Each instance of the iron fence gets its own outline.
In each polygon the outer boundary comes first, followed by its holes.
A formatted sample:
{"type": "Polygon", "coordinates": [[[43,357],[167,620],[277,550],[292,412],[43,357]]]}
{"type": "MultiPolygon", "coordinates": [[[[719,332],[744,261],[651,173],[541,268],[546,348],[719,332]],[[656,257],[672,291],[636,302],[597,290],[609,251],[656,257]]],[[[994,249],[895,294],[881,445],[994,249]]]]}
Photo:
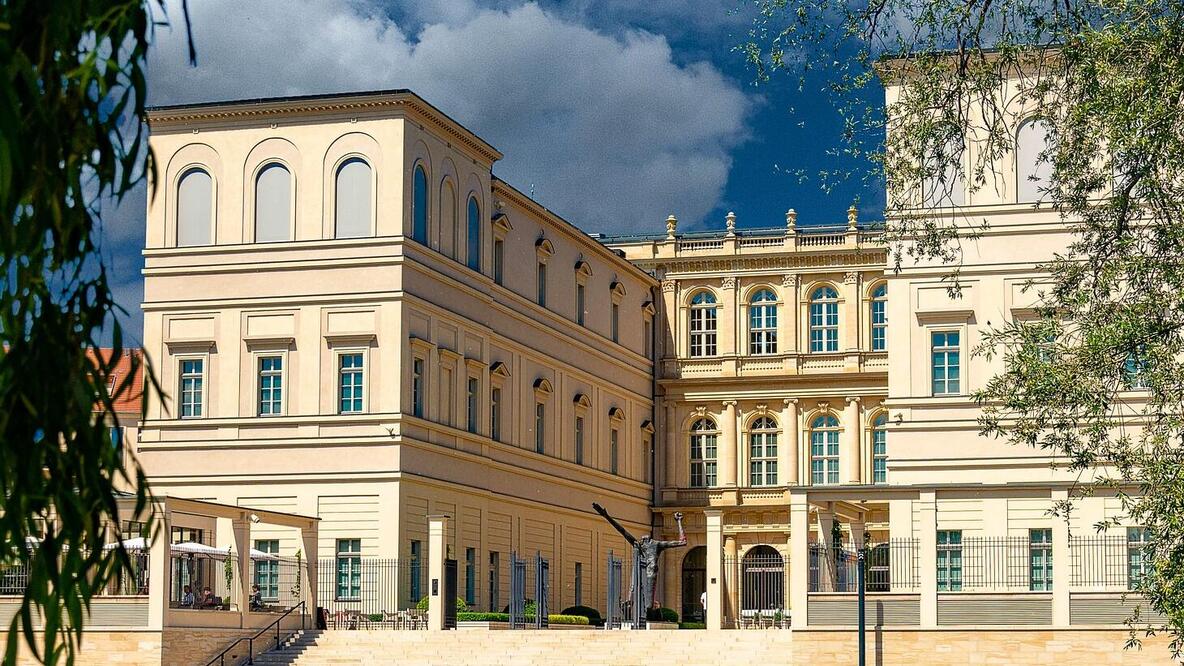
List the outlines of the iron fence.
{"type": "MultiPolygon", "coordinates": [[[[1044,553],[1051,549],[1038,549],[1041,569],[1033,574],[1033,550],[1028,537],[966,537],[961,540],[960,548],[948,550],[951,563],[955,560],[955,553],[960,561],[960,576],[950,575],[946,586],[939,585],[939,591],[980,591],[1030,589],[1038,590],[1051,589],[1051,569],[1045,570],[1044,553]]],[[[1046,561],[1051,565],[1051,552],[1046,561]]],[[[939,570],[939,580],[944,579],[939,570]]]]}
{"type": "Polygon", "coordinates": [[[334,628],[362,628],[374,625],[390,624],[397,628],[426,628],[426,611],[417,607],[419,600],[413,598],[413,591],[426,589],[422,584],[424,569],[416,557],[409,560],[339,556],[335,558],[320,558],[317,563],[318,604],[328,612],[330,626],[334,628]],[[420,576],[419,585],[412,585],[416,578],[420,576]]]}
{"type": "Polygon", "coordinates": [[[536,629],[544,629],[548,627],[549,606],[548,602],[549,594],[549,561],[542,557],[541,553],[536,553],[535,564],[535,610],[534,625],[536,629]]]}
{"type": "Polygon", "coordinates": [[[1089,590],[1130,590],[1136,588],[1145,566],[1142,543],[1130,541],[1125,535],[1092,535],[1088,536],[1072,536],[1070,540],[1070,584],[1073,588],[1089,590]]]}
{"type": "Polygon", "coordinates": [[[525,629],[526,585],[526,561],[517,557],[517,552],[512,552],[510,560],[510,600],[508,608],[509,622],[512,629],[525,629]]]}
{"type": "Polygon", "coordinates": [[[606,568],[607,578],[605,609],[605,629],[613,629],[620,628],[623,618],[622,589],[623,563],[621,558],[616,557],[612,551],[608,552],[606,568]]]}
{"type": "MultiPolygon", "coordinates": [[[[867,592],[911,592],[920,588],[920,553],[919,540],[914,538],[897,538],[881,543],[867,544],[866,551],[865,583],[867,592]]],[[[858,592],[858,546],[854,544],[836,544],[812,543],[808,551],[808,591],[854,593],[858,592]]]]}

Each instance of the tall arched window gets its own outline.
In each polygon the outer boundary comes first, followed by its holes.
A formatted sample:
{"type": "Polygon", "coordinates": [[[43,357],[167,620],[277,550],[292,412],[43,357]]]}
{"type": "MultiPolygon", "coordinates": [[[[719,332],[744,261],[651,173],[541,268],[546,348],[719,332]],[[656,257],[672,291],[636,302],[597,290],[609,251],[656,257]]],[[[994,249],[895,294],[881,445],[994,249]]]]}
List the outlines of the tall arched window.
{"type": "Polygon", "coordinates": [[[691,428],[689,452],[690,456],[690,487],[711,487],[716,485],[716,479],[717,465],[716,461],[717,451],[717,441],[719,432],[715,422],[709,418],[703,418],[694,422],[691,428]]]}
{"type": "Polygon", "coordinates": [[[1040,159],[1040,154],[1046,150],[1048,139],[1048,125],[1044,120],[1030,119],[1021,124],[1016,134],[1016,182],[1017,202],[1021,203],[1038,201],[1041,197],[1043,189],[1047,189],[1051,181],[1052,165],[1050,161],[1040,159]]]}
{"type": "Polygon", "coordinates": [[[777,354],[777,298],[771,290],[762,289],[750,298],[749,317],[750,353],[754,355],[777,354]]]}
{"type": "Polygon", "coordinates": [[[336,172],[335,193],[335,238],[352,238],[372,236],[371,213],[372,187],[372,171],[370,165],[363,159],[355,157],[343,162],[336,172]]]}
{"type": "Polygon", "coordinates": [[[438,219],[439,251],[450,258],[457,259],[460,251],[457,242],[458,229],[457,216],[457,198],[456,189],[451,179],[445,178],[442,182],[440,189],[440,213],[438,219]]]}
{"type": "Polygon", "coordinates": [[[871,347],[873,351],[881,351],[886,350],[886,334],[887,330],[886,315],[886,284],[881,284],[872,291],[870,310],[871,332],[871,347]]]}
{"type": "Polygon", "coordinates": [[[262,168],[256,177],[255,208],[255,242],[268,242],[287,241],[291,239],[291,224],[292,220],[291,209],[291,175],[287,168],[278,163],[271,163],[262,168]]]}
{"type": "Polygon", "coordinates": [[[928,207],[960,206],[965,204],[966,194],[966,187],[962,171],[955,161],[964,155],[964,146],[958,137],[954,140],[939,154],[933,155],[930,164],[930,171],[937,172],[941,162],[945,164],[940,173],[932,173],[922,181],[922,195],[924,205],[928,207]]]}
{"type": "Polygon", "coordinates": [[[414,170],[413,181],[412,216],[413,223],[412,230],[412,238],[423,244],[427,244],[428,230],[428,184],[426,172],[422,164],[417,164],[414,170]]]}
{"type": "Polygon", "coordinates": [[[209,173],[198,167],[185,172],[179,179],[177,197],[177,246],[209,245],[212,241],[213,183],[209,173]]]}
{"type": "Polygon", "coordinates": [[[778,435],[777,424],[771,417],[759,417],[751,426],[749,437],[749,452],[750,486],[777,486],[777,441],[778,435]]]}
{"type": "Polygon", "coordinates": [[[717,313],[715,296],[707,291],[702,291],[694,295],[691,301],[690,318],[690,357],[714,356],[717,352],[717,313]]]}
{"type": "Polygon", "coordinates": [[[838,337],[838,294],[832,287],[824,286],[816,289],[811,296],[809,308],[809,321],[810,351],[815,352],[837,352],[839,348],[838,337]]]}
{"type": "Polygon", "coordinates": [[[886,465],[887,461],[886,436],[887,415],[881,412],[873,421],[872,425],[873,471],[873,482],[878,484],[886,483],[886,465]]]}
{"type": "Polygon", "coordinates": [[[823,415],[818,417],[812,422],[810,435],[811,447],[811,472],[813,485],[826,485],[839,484],[839,422],[833,415],[823,415]]]}
{"type": "Polygon", "coordinates": [[[467,241],[466,260],[467,266],[477,271],[481,271],[481,229],[480,208],[476,198],[472,196],[468,199],[467,216],[467,241]]]}

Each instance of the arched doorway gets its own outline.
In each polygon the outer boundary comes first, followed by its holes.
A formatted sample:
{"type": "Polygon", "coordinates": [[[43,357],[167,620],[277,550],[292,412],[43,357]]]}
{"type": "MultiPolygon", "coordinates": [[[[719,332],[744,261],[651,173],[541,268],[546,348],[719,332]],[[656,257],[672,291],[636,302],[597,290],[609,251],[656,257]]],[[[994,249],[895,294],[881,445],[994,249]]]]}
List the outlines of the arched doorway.
{"type": "Polygon", "coordinates": [[[704,615],[701,598],[706,589],[706,556],[707,552],[705,546],[697,546],[689,550],[684,557],[682,563],[682,607],[681,614],[684,621],[699,622],[704,622],[704,615]]]}
{"type": "Polygon", "coordinates": [[[780,553],[773,547],[766,545],[759,545],[749,550],[742,559],[741,574],[742,586],[741,609],[747,611],[757,611],[780,610],[784,608],[784,561],[780,553]]]}

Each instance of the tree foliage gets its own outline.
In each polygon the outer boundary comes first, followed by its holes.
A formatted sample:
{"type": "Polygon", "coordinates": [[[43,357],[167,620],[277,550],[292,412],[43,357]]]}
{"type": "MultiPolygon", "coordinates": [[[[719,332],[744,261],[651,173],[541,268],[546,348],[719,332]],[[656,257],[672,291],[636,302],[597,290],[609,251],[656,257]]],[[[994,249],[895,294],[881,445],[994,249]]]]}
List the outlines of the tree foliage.
{"type": "Polygon", "coordinates": [[[115,418],[115,402],[130,391],[133,373],[114,375],[124,342],[119,319],[123,313],[113,299],[101,251],[100,201],[118,200],[145,176],[147,154],[142,116],[146,91],[145,56],[153,21],[164,19],[164,7],[153,0],[7,0],[0,3],[0,149],[0,245],[3,268],[0,286],[0,529],[0,568],[20,567],[29,573],[20,608],[8,629],[3,663],[14,663],[22,639],[37,658],[47,663],[74,660],[91,599],[119,574],[134,572],[127,551],[102,547],[125,521],[150,519],[150,504],[142,470],[134,463],[126,464],[107,427],[115,418]],[[105,325],[113,341],[114,354],[97,354],[105,325]],[[122,501],[132,508],[120,509],[120,485],[135,489],[122,501]]]}
{"type": "Polygon", "coordinates": [[[1184,624],[1184,300],[1184,80],[1184,3],[1168,0],[756,0],[761,13],[742,48],[761,79],[789,74],[804,91],[819,82],[845,121],[845,154],[871,163],[862,176],[887,183],[886,213],[894,267],[913,260],[951,265],[951,289],[956,292],[963,242],[991,223],[982,214],[960,208],[952,192],[963,181],[971,193],[999,186],[999,163],[1015,150],[1018,122],[1033,116],[1045,122],[1049,137],[1040,159],[1052,172],[1039,204],[1056,212],[1072,234],[1070,244],[1044,265],[1042,308],[1036,321],[1005,323],[988,331],[980,352],[999,361],[1000,372],[975,396],[983,406],[982,433],[1065,456],[1084,493],[1107,486],[1122,498],[1126,523],[1147,526],[1151,569],[1138,585],[1151,608],[1167,617],[1164,628],[1139,622],[1142,629],[1169,631],[1173,656],[1180,657],[1184,624]],[[881,80],[899,84],[900,95],[881,106],[875,93],[881,80]]]}

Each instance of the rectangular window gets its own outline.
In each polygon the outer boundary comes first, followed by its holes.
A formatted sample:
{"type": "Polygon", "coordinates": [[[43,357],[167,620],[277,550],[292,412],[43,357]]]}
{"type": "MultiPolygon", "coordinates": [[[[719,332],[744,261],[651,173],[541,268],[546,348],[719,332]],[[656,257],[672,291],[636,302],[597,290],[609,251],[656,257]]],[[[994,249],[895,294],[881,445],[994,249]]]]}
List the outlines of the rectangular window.
{"type": "Polygon", "coordinates": [[[336,544],[336,554],[337,575],[336,600],[355,600],[360,599],[361,561],[360,539],[337,539],[336,544]]]}
{"type": "Polygon", "coordinates": [[[546,307],[547,291],[547,268],[545,263],[539,262],[537,268],[536,286],[537,292],[537,302],[541,307],[546,307]]]}
{"type": "Polygon", "coordinates": [[[535,416],[535,452],[541,454],[545,453],[545,405],[540,402],[536,403],[535,416]]]}
{"type": "Polygon", "coordinates": [[[585,294],[585,285],[581,284],[576,284],[576,320],[578,324],[582,326],[585,325],[585,313],[586,309],[585,294]]]}
{"type": "Polygon", "coordinates": [[[579,606],[583,605],[582,600],[583,574],[582,563],[576,561],[574,571],[574,605],[579,606]]]}
{"type": "Polygon", "coordinates": [[[1128,582],[1127,587],[1132,590],[1137,588],[1149,569],[1145,551],[1148,540],[1147,528],[1142,527],[1127,527],[1127,562],[1128,582]]]}
{"type": "MultiPolygon", "coordinates": [[[[279,597],[279,561],[262,559],[253,562],[255,571],[254,582],[259,588],[262,599],[275,602],[279,597]]],[[[274,555],[279,553],[279,540],[256,540],[254,548],[260,552],[274,555]]]]}
{"type": "Polygon", "coordinates": [[[422,568],[422,542],[418,540],[411,540],[410,545],[410,576],[411,600],[412,604],[416,603],[423,597],[422,590],[421,572],[422,568]]]}
{"type": "Polygon", "coordinates": [[[584,462],[584,417],[578,415],[575,420],[575,431],[574,435],[575,449],[575,462],[582,465],[584,462]]]}
{"type": "Polygon", "coordinates": [[[1052,540],[1052,529],[1029,529],[1029,554],[1030,590],[1037,591],[1051,591],[1053,583],[1052,540]]]}
{"type": "Polygon", "coordinates": [[[653,354],[653,325],[651,319],[645,319],[643,323],[643,356],[647,358],[651,358],[653,354]]]}
{"type": "Polygon", "coordinates": [[[362,353],[345,353],[339,355],[339,414],[359,413],[363,411],[363,369],[364,358],[362,353]]]}
{"type": "Polygon", "coordinates": [[[642,466],[643,482],[648,484],[652,482],[651,467],[653,453],[651,439],[647,436],[643,438],[642,446],[643,450],[643,462],[642,466]]]}
{"type": "Polygon", "coordinates": [[[886,350],[886,334],[887,330],[886,315],[886,300],[878,299],[871,302],[871,342],[873,351],[882,351],[886,350]]]}
{"type": "Polygon", "coordinates": [[[960,393],[960,333],[956,331],[936,331],[931,333],[932,383],[932,395],[954,395],[960,393]]]}
{"type": "Polygon", "coordinates": [[[614,428],[610,430],[610,473],[615,475],[619,473],[619,430],[614,428]]]}
{"type": "Polygon", "coordinates": [[[882,424],[874,429],[872,433],[873,447],[873,483],[880,484],[886,483],[886,478],[887,474],[886,467],[887,462],[886,439],[886,429],[882,424]]]}
{"type": "Polygon", "coordinates": [[[422,418],[424,414],[424,397],[425,387],[424,364],[423,359],[415,358],[412,363],[412,385],[411,389],[412,401],[412,412],[414,416],[422,418]]]}
{"type": "Polygon", "coordinates": [[[495,239],[493,246],[493,277],[496,284],[503,285],[504,247],[504,241],[501,239],[495,239]]]}
{"type": "Polygon", "coordinates": [[[282,414],[282,382],[283,360],[282,356],[267,356],[259,358],[258,377],[258,414],[261,416],[282,414]]]}
{"type": "Polygon", "coordinates": [[[476,603],[475,595],[476,583],[476,548],[466,548],[465,553],[465,601],[468,606],[473,607],[476,603]]]}
{"type": "Polygon", "coordinates": [[[180,363],[180,418],[199,418],[203,415],[204,395],[204,359],[183,359],[180,363]]]}
{"type": "Polygon", "coordinates": [[[500,441],[501,437],[500,427],[501,419],[501,389],[495,386],[491,391],[490,418],[490,437],[496,441],[500,441]]]}
{"type": "Polygon", "coordinates": [[[454,417],[453,396],[454,389],[453,382],[453,370],[450,368],[442,368],[441,372],[440,401],[440,422],[452,426],[454,417]]]}
{"type": "Polygon", "coordinates": [[[962,532],[958,530],[938,530],[937,535],[937,591],[962,591],[962,532]]]}
{"type": "Polygon", "coordinates": [[[620,307],[618,303],[613,303],[611,307],[611,337],[613,341],[619,343],[619,315],[620,307]]]}
{"type": "Polygon", "coordinates": [[[489,592],[488,596],[490,612],[499,612],[499,585],[500,553],[492,551],[489,554],[488,586],[489,592]]]}
{"type": "Polygon", "coordinates": [[[467,399],[466,403],[467,417],[467,428],[468,432],[476,434],[478,429],[478,420],[479,416],[478,412],[479,378],[469,376],[467,383],[467,399]]]}

